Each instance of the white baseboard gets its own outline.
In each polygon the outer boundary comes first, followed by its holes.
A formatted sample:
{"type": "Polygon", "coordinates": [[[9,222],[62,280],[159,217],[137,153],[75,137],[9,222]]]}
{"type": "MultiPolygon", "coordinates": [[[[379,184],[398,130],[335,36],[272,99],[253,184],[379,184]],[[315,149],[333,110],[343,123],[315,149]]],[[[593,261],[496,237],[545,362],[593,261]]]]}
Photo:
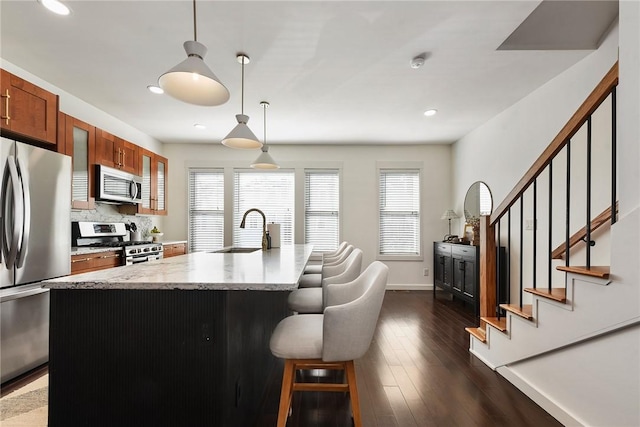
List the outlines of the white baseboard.
{"type": "Polygon", "coordinates": [[[433,290],[433,284],[387,284],[386,290],[418,290],[422,291],[427,290],[433,290]]]}
{"type": "Polygon", "coordinates": [[[557,420],[565,426],[584,426],[584,424],[579,421],[545,395],[540,392],[532,386],[507,366],[498,367],[496,371],[551,415],[557,420]]]}

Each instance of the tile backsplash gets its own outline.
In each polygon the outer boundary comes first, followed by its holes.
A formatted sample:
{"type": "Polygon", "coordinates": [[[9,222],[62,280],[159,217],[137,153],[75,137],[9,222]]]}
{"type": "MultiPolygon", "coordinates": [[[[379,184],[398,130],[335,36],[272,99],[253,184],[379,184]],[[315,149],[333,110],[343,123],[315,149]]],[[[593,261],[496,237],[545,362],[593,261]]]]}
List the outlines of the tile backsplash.
{"type": "Polygon", "coordinates": [[[152,218],[147,216],[138,216],[122,214],[119,212],[116,205],[101,203],[98,202],[95,204],[96,208],[91,210],[71,210],[71,221],[115,222],[122,222],[126,224],[135,223],[138,229],[142,233],[142,237],[146,239],[149,237],[149,230],[153,228],[152,218]]]}

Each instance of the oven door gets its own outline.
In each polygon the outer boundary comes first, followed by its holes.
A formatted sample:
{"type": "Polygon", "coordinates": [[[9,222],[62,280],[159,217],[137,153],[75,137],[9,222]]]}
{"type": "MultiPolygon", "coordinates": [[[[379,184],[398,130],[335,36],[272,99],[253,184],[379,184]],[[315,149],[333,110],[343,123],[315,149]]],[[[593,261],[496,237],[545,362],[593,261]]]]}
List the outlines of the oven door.
{"type": "Polygon", "coordinates": [[[163,258],[162,253],[156,253],[150,254],[146,253],[144,254],[128,255],[125,260],[125,265],[132,265],[149,261],[161,259],[163,258]]]}

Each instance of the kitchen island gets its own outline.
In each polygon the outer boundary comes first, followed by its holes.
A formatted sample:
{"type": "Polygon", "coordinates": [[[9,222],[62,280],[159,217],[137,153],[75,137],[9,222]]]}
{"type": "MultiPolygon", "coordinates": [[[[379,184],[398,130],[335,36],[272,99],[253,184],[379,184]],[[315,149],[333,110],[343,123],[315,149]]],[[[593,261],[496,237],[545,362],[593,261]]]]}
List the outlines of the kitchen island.
{"type": "Polygon", "coordinates": [[[194,253],[166,259],[45,281],[45,286],[51,289],[51,305],[49,375],[49,426],[89,425],[94,426],[249,426],[254,423],[268,379],[277,364],[269,349],[270,336],[277,323],[287,315],[287,291],[294,290],[312,251],[311,245],[295,245],[276,249],[246,253],[194,253]]]}

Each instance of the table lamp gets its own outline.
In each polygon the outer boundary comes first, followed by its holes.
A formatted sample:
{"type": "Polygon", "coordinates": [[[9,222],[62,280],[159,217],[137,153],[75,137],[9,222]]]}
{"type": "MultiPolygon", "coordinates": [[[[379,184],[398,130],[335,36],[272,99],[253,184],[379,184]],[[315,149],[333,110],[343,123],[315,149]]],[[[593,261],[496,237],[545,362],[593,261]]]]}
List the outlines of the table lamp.
{"type": "Polygon", "coordinates": [[[445,242],[453,237],[451,233],[451,220],[454,219],[458,219],[459,217],[457,213],[453,210],[449,209],[449,210],[445,211],[441,217],[441,219],[445,219],[448,220],[449,230],[448,228],[448,233],[444,238],[445,242]]]}

